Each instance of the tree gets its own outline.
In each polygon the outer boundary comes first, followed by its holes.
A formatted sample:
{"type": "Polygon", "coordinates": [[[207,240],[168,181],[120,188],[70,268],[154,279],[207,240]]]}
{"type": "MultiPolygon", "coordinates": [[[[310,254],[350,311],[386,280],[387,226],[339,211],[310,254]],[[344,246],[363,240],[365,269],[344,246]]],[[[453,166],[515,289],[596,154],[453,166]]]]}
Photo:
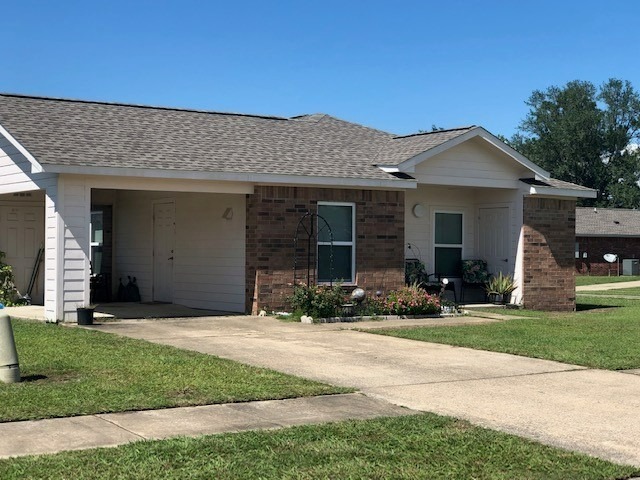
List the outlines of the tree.
{"type": "Polygon", "coordinates": [[[582,204],[591,204],[632,207],[640,207],[640,188],[637,183],[640,178],[639,153],[633,146],[640,130],[640,98],[628,81],[611,79],[598,89],[592,83],[578,80],[570,82],[561,88],[553,86],[544,91],[534,91],[526,103],[531,109],[519,128],[520,133],[514,136],[509,143],[533,161],[550,172],[553,177],[593,188],[598,191],[598,198],[594,201],[585,200],[582,204]]]}

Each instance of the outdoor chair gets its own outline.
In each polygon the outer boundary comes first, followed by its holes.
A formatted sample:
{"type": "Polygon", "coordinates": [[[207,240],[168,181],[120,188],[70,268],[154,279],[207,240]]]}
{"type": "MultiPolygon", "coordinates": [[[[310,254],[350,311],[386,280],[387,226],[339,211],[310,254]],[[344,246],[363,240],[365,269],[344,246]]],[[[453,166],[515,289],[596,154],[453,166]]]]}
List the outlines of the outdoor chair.
{"type": "MultiPolygon", "coordinates": [[[[440,295],[443,291],[442,276],[437,273],[427,273],[424,263],[417,259],[407,259],[405,262],[405,284],[410,285],[416,284],[421,288],[431,295],[440,295]]],[[[454,298],[454,302],[457,303],[457,296],[454,282],[450,281],[448,284],[444,285],[444,291],[452,291],[454,298]]]]}
{"type": "Polygon", "coordinates": [[[464,304],[466,288],[482,288],[484,293],[485,286],[491,275],[489,273],[487,269],[487,261],[480,259],[468,259],[462,261],[462,277],[461,300],[464,304]]]}

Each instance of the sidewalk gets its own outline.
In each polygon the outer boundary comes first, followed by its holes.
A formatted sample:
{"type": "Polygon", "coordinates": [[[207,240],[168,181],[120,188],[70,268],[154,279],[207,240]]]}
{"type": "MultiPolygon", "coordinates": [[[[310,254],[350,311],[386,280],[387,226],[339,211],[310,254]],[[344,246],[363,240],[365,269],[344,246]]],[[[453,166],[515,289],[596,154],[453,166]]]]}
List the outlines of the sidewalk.
{"type": "Polygon", "coordinates": [[[611,290],[618,289],[635,288],[640,287],[640,281],[628,281],[630,282],[625,282],[609,283],[592,285],[580,286],[576,286],[576,292],[585,292],[594,291],[611,290]]]}
{"type": "Polygon", "coordinates": [[[395,416],[417,414],[417,412],[360,394],[359,393],[300,398],[163,409],[28,421],[0,423],[0,458],[29,455],[48,454],[69,450],[77,450],[101,447],[111,447],[141,440],[162,439],[179,436],[194,436],[261,429],[275,429],[304,424],[313,424],[354,419],[367,419],[384,416],[395,416]]]}

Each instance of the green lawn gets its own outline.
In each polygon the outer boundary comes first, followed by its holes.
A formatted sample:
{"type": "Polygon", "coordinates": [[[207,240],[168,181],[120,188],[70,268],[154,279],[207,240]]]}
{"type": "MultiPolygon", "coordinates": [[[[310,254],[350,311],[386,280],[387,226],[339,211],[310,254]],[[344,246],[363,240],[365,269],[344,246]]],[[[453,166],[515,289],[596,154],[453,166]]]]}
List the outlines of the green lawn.
{"type": "Polygon", "coordinates": [[[417,340],[447,344],[553,360],[591,367],[616,370],[623,369],[640,368],[640,301],[597,296],[587,297],[579,296],[578,301],[579,312],[555,313],[520,310],[513,314],[528,317],[499,323],[450,327],[387,329],[369,332],[417,340]]]}
{"type": "Polygon", "coordinates": [[[132,410],[154,409],[168,407],[268,399],[275,399],[352,391],[211,356],[99,332],[50,324],[16,320],[13,325],[23,382],[13,384],[0,384],[0,421],[46,418],[132,410]]]}
{"type": "Polygon", "coordinates": [[[116,448],[71,452],[45,456],[0,460],[0,479],[36,478],[41,479],[164,479],[168,478],[235,479],[314,479],[318,478],[421,479],[599,479],[621,479],[640,474],[639,468],[616,465],[584,455],[567,452],[513,436],[472,426],[466,422],[428,414],[413,416],[295,427],[274,431],[260,431],[202,437],[132,443],[116,448]]]}
{"type": "Polygon", "coordinates": [[[618,283],[623,282],[636,281],[640,280],[640,276],[582,276],[576,276],[576,286],[581,286],[602,284],[607,283],[618,283]]]}

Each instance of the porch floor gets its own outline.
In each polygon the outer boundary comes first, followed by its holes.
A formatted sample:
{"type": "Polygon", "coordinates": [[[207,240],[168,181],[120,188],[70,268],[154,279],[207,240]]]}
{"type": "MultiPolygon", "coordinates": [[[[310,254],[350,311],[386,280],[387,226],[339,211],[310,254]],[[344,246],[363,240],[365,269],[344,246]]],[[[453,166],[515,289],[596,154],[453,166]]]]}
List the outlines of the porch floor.
{"type": "MultiPolygon", "coordinates": [[[[217,316],[242,315],[237,313],[222,311],[198,309],[188,307],[180,305],[164,303],[145,303],[116,302],[97,305],[94,315],[97,320],[123,319],[168,318],[201,317],[217,316]]],[[[44,306],[38,305],[30,305],[28,306],[6,307],[0,311],[0,313],[5,313],[12,317],[19,318],[40,320],[45,321],[44,306]]]]}

